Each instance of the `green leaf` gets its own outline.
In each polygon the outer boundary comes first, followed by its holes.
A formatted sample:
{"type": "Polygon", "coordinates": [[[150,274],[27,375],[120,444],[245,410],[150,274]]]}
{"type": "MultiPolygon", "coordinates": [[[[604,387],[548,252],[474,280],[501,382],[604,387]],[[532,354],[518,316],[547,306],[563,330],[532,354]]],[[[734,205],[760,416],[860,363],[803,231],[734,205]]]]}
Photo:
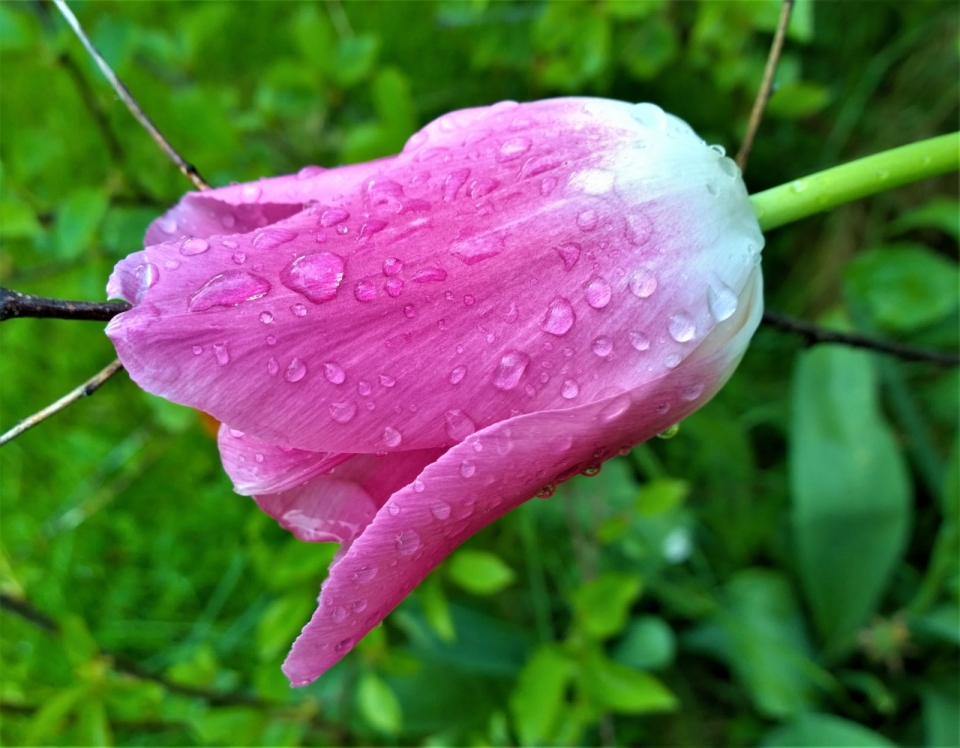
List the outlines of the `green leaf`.
{"type": "Polygon", "coordinates": [[[940,198],[931,201],[916,209],[907,212],[899,217],[888,226],[888,233],[893,234],[899,234],[915,228],[937,228],[951,236],[956,240],[960,240],[960,202],[954,199],[940,198]]]}
{"type": "Polygon", "coordinates": [[[249,746],[261,744],[259,738],[264,727],[267,716],[265,712],[252,707],[239,706],[212,708],[193,719],[193,725],[204,743],[214,745],[249,746]]]}
{"type": "Polygon", "coordinates": [[[356,693],[357,705],[361,714],[367,723],[376,730],[381,733],[392,735],[398,734],[402,726],[402,714],[400,704],[393,690],[375,673],[369,671],[361,674],[356,693]]]}
{"type": "Polygon", "coordinates": [[[461,549],[451,557],[448,567],[448,573],[452,581],[465,590],[477,595],[492,595],[511,585],[515,581],[516,574],[500,557],[488,551],[469,549],[461,549]]]}
{"type": "Polygon", "coordinates": [[[113,744],[112,736],[103,701],[101,699],[88,697],[81,702],[77,710],[78,721],[76,734],[79,744],[91,746],[108,746],[113,744]]]}
{"type": "Polygon", "coordinates": [[[539,745],[551,742],[565,703],[565,692],[573,674],[573,664],[560,647],[553,644],[544,644],[537,648],[526,663],[518,678],[509,702],[514,727],[522,746],[539,745]]]}
{"type": "Polygon", "coordinates": [[[621,640],[615,648],[613,657],[617,662],[636,669],[659,669],[667,667],[673,662],[676,648],[676,640],[673,630],[667,622],[656,616],[641,616],[631,620],[621,640]]]}
{"type": "Polygon", "coordinates": [[[338,45],[334,70],[338,83],[345,88],[353,87],[368,77],[372,71],[377,59],[380,43],[378,36],[368,34],[360,34],[341,41],[338,45]]]}
{"type": "Polygon", "coordinates": [[[204,643],[197,647],[189,654],[189,658],[173,664],[167,671],[167,676],[173,681],[184,685],[205,687],[211,685],[216,678],[218,670],[217,658],[210,644],[204,643]]]}
{"type": "Polygon", "coordinates": [[[72,665],[77,666],[85,663],[98,654],[99,648],[89,631],[85,621],[77,615],[70,615],[65,617],[61,623],[61,639],[68,658],[72,665]]]}
{"type": "Polygon", "coordinates": [[[644,516],[650,516],[664,514],[681,505],[689,494],[690,490],[690,484],[684,480],[668,478],[658,478],[644,485],[637,500],[636,505],[637,512],[644,516]]]}
{"type": "Polygon", "coordinates": [[[957,684],[960,680],[955,672],[951,677],[943,678],[932,684],[921,687],[921,695],[926,743],[927,748],[954,748],[960,736],[960,691],[957,684]]]}
{"type": "Polygon", "coordinates": [[[588,655],[583,665],[580,684],[586,694],[601,709],[626,714],[640,714],[652,712],[674,711],[680,706],[677,699],[655,676],[631,668],[608,659],[597,651],[588,655]]]}
{"type": "Polygon", "coordinates": [[[300,591],[295,589],[274,601],[262,615],[257,626],[256,637],[257,648],[261,661],[273,661],[291,645],[295,637],[308,620],[315,605],[314,601],[300,591]]]}
{"type": "Polygon", "coordinates": [[[0,237],[5,239],[24,238],[30,238],[42,233],[43,229],[40,225],[32,208],[25,202],[11,195],[4,198],[0,203],[0,237]]]}
{"type": "Polygon", "coordinates": [[[847,288],[854,300],[863,305],[880,325],[892,330],[908,332],[932,323],[953,312],[960,301],[960,274],[957,263],[918,244],[901,243],[872,250],[859,254],[850,262],[845,274],[847,288]]]}
{"type": "Polygon", "coordinates": [[[896,748],[895,744],[882,736],[856,723],[828,714],[808,713],[798,717],[790,723],[776,728],[766,735],[760,744],[764,748],[847,748],[896,748]]]}
{"type": "Polygon", "coordinates": [[[449,605],[443,587],[440,575],[432,574],[418,587],[418,593],[426,620],[437,635],[445,642],[452,642],[456,640],[456,633],[449,605]]]}
{"type": "Polygon", "coordinates": [[[75,191],[66,200],[61,203],[57,211],[55,226],[56,247],[58,255],[64,258],[73,259],[85,254],[92,257],[92,243],[108,206],[107,196],[102,190],[88,188],[75,191]]]}
{"type": "Polygon", "coordinates": [[[825,87],[808,81],[798,81],[781,85],[770,97],[766,110],[770,115],[786,119],[797,119],[809,116],[818,112],[824,108],[831,99],[830,91],[825,87]]]}
{"type": "Polygon", "coordinates": [[[874,612],[892,571],[902,555],[911,519],[911,491],[904,460],[877,403],[877,384],[869,353],[824,344],[799,356],[793,383],[789,454],[792,501],[792,525],[797,547],[799,574],[819,632],[829,642],[848,636],[874,612]]]}
{"type": "Polygon", "coordinates": [[[578,588],[572,595],[572,601],[578,621],[585,635],[594,639],[606,639],[622,630],[626,623],[630,608],[635,600],[641,595],[642,582],[639,576],[625,573],[611,572],[601,575],[578,588]]]}

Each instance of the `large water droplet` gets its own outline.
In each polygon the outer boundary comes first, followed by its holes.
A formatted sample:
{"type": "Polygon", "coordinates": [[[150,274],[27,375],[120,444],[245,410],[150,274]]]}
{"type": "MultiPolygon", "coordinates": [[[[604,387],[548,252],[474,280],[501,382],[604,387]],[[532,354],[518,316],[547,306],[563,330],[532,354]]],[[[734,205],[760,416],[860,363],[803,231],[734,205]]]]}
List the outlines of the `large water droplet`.
{"type": "Polygon", "coordinates": [[[402,280],[399,278],[394,277],[387,280],[384,285],[384,289],[390,297],[395,298],[399,297],[402,293],[404,284],[402,280]]]}
{"type": "Polygon", "coordinates": [[[608,305],[612,297],[612,289],[609,283],[603,278],[599,276],[594,276],[584,285],[585,297],[589,306],[595,309],[602,309],[608,305]]]}
{"type": "Polygon", "coordinates": [[[650,348],[651,342],[649,338],[641,332],[637,331],[634,331],[629,334],[629,339],[632,346],[638,351],[645,351],[650,348]]]}
{"type": "Polygon", "coordinates": [[[608,356],[613,351],[613,343],[611,339],[606,337],[599,337],[592,343],[592,349],[595,354],[602,357],[608,356]]]}
{"type": "Polygon", "coordinates": [[[403,261],[397,258],[387,258],[383,264],[383,274],[387,276],[394,276],[398,274],[402,271],[404,265],[403,261]]]}
{"type": "Polygon", "coordinates": [[[363,397],[369,396],[372,391],[372,387],[369,382],[361,379],[358,383],[357,388],[358,394],[363,397]]]}
{"type": "Polygon", "coordinates": [[[329,252],[315,252],[299,257],[280,273],[281,282],[288,288],[301,294],[314,303],[319,304],[334,299],[339,285],[343,278],[344,264],[342,257],[329,252]]]}
{"type": "Polygon", "coordinates": [[[451,515],[451,508],[449,504],[439,499],[431,502],[430,510],[432,515],[439,520],[446,520],[451,515]]]}
{"type": "Polygon", "coordinates": [[[289,382],[294,383],[303,379],[307,372],[307,366],[298,358],[294,358],[287,368],[284,374],[284,379],[289,382]]]}
{"type": "Polygon", "coordinates": [[[401,532],[396,536],[395,543],[395,548],[398,553],[405,556],[413,555],[420,547],[421,543],[419,534],[415,530],[409,529],[401,532]]]}
{"type": "Polygon", "coordinates": [[[336,623],[342,623],[347,617],[347,612],[345,608],[341,606],[337,606],[333,611],[331,615],[332,620],[336,623]]]}
{"type": "Polygon", "coordinates": [[[188,310],[192,312],[201,312],[216,306],[234,306],[243,302],[256,299],[265,295],[271,288],[270,282],[261,277],[239,270],[229,270],[214,277],[189,298],[188,310]]]}
{"type": "Polygon", "coordinates": [[[179,250],[182,255],[187,256],[193,256],[201,254],[205,252],[209,249],[209,243],[203,239],[191,237],[189,237],[182,242],[179,250]]]}
{"type": "Polygon", "coordinates": [[[657,279],[651,271],[646,269],[641,269],[634,274],[628,282],[628,286],[632,293],[639,298],[648,298],[654,293],[657,287],[657,279]]]}
{"type": "Polygon", "coordinates": [[[323,364],[325,377],[331,384],[340,385],[345,381],[345,371],[340,365],[334,362],[326,362],[323,364]]]}
{"type": "Polygon", "coordinates": [[[682,359],[680,355],[676,353],[671,353],[666,356],[664,360],[664,364],[667,368],[672,369],[678,366],[682,359]]]}
{"type": "Polygon", "coordinates": [[[343,401],[334,403],[329,406],[329,411],[334,421],[341,424],[345,424],[351,421],[355,416],[357,412],[357,408],[356,404],[350,401],[343,401]]]}
{"type": "Polygon", "coordinates": [[[504,250],[504,238],[495,234],[481,234],[457,239],[450,244],[448,251],[469,266],[479,262],[499,255],[504,250]]]}
{"type": "Polygon", "coordinates": [[[494,375],[493,383],[496,388],[505,391],[511,390],[516,386],[523,374],[530,360],[528,355],[518,351],[509,351],[502,357],[499,365],[494,375]]]}
{"type": "Polygon", "coordinates": [[[359,280],[355,286],[354,293],[356,300],[363,302],[373,300],[377,294],[375,285],[371,282],[367,280],[359,280]]]}
{"type": "Polygon", "coordinates": [[[386,375],[381,375],[377,378],[382,387],[391,388],[396,385],[396,379],[390,376],[386,375]]]}
{"type": "Polygon", "coordinates": [[[392,448],[399,446],[402,440],[402,435],[396,428],[387,426],[384,430],[382,436],[382,440],[385,445],[392,448]]]}
{"type": "Polygon", "coordinates": [[[562,383],[561,390],[561,396],[565,399],[571,400],[575,398],[579,395],[580,389],[579,383],[575,380],[571,379],[567,379],[562,383]]]}
{"type": "Polygon", "coordinates": [[[221,366],[227,365],[230,361],[229,353],[225,344],[214,344],[213,347],[217,363],[221,366]]]}
{"type": "Polygon", "coordinates": [[[599,416],[600,420],[606,422],[613,421],[627,411],[631,404],[631,400],[628,395],[625,394],[615,397],[601,409],[599,416]]]}
{"type": "Polygon", "coordinates": [[[296,233],[289,230],[278,228],[268,228],[258,233],[254,239],[253,244],[254,248],[261,250],[271,250],[291,241],[297,237],[296,233]]]}
{"type": "Polygon", "coordinates": [[[680,399],[687,402],[691,402],[697,400],[702,394],[705,388],[704,383],[700,382],[691,383],[681,388],[678,394],[680,399]]]}
{"type": "Polygon", "coordinates": [[[447,273],[443,268],[437,267],[428,267],[416,272],[412,279],[416,283],[439,282],[443,281],[447,279],[447,273]]]}
{"type": "Polygon", "coordinates": [[[498,162],[506,162],[514,160],[520,157],[527,152],[531,148],[532,144],[531,139],[521,136],[507,139],[502,144],[496,157],[498,162]]]}
{"type": "Polygon", "coordinates": [[[736,311],[738,304],[738,299],[736,293],[729,287],[722,283],[715,285],[711,285],[708,289],[708,306],[712,315],[716,320],[721,322],[731,317],[736,311]]]}
{"type": "Polygon", "coordinates": [[[241,200],[245,203],[254,203],[262,196],[262,190],[259,186],[251,184],[245,184],[241,189],[241,200]]]}
{"type": "Polygon", "coordinates": [[[598,226],[599,218],[597,211],[592,209],[588,209],[580,213],[577,217],[576,222],[578,227],[585,232],[593,231],[598,226]]]}
{"type": "Polygon", "coordinates": [[[470,169],[460,169],[449,174],[446,178],[443,185],[442,196],[444,201],[453,201],[456,197],[460,189],[469,177],[470,169]]]}
{"type": "Polygon", "coordinates": [[[653,231],[653,222],[646,216],[642,214],[632,214],[627,216],[624,232],[625,237],[629,243],[635,246],[641,246],[647,243],[652,235],[653,231]]]}
{"type": "Polygon", "coordinates": [[[451,372],[449,376],[449,382],[454,385],[458,384],[462,381],[465,376],[467,372],[467,368],[461,365],[454,368],[451,372]]]}
{"type": "Polygon", "coordinates": [[[307,311],[306,307],[302,304],[297,303],[291,306],[290,308],[294,315],[298,317],[303,317],[307,315],[307,311]]]}
{"type": "Polygon", "coordinates": [[[473,462],[469,461],[463,461],[460,467],[460,473],[462,477],[466,478],[470,478],[475,474],[476,470],[476,466],[473,462]]]}
{"type": "Polygon", "coordinates": [[[260,322],[264,324],[269,324],[274,321],[274,317],[269,311],[265,311],[260,313],[259,318],[260,322]]]}
{"type": "Polygon", "coordinates": [[[377,575],[379,569],[375,566],[363,566],[354,573],[353,578],[358,584],[366,584],[372,581],[377,575]]]}
{"type": "Polygon", "coordinates": [[[456,409],[445,412],[446,432],[449,437],[456,442],[460,442],[476,431],[476,427],[473,421],[461,409],[456,409]]]}
{"type": "Polygon", "coordinates": [[[671,316],[668,323],[668,331],[672,338],[678,342],[688,342],[695,336],[696,330],[693,320],[685,314],[678,313],[671,316]]]}
{"type": "Polygon", "coordinates": [[[576,264],[579,259],[581,252],[581,245],[574,243],[568,243],[554,248],[561,258],[567,271],[571,270],[576,264]]]}
{"type": "Polygon", "coordinates": [[[348,219],[350,215],[349,212],[341,208],[328,208],[322,211],[318,224],[322,227],[331,227],[340,224],[348,219]]]}
{"type": "Polygon", "coordinates": [[[541,325],[541,329],[548,333],[559,336],[565,335],[572,327],[575,323],[576,317],[572,304],[566,298],[558,296],[551,301],[541,325]]]}
{"type": "Polygon", "coordinates": [[[656,130],[665,130],[668,122],[665,112],[659,106],[649,103],[639,103],[631,108],[631,115],[635,121],[645,127],[656,130]]]}
{"type": "Polygon", "coordinates": [[[499,186],[499,181],[487,177],[483,177],[472,181],[468,188],[468,194],[471,199],[478,199],[486,196],[499,186]]]}

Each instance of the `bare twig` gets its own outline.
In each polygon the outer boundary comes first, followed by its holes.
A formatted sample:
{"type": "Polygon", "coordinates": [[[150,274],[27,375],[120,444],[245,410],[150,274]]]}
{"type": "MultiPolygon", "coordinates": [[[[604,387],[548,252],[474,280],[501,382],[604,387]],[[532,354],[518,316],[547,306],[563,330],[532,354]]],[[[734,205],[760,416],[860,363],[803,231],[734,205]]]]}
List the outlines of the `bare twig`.
{"type": "Polygon", "coordinates": [[[18,424],[0,436],[0,447],[46,419],[67,407],[78,400],[95,392],[101,385],[122,368],[122,363],[117,359],[84,383],[53,403],[18,423],[18,424]]]}
{"type": "Polygon", "coordinates": [[[169,158],[188,179],[200,190],[208,189],[209,185],[203,180],[194,166],[185,161],[166,139],[140,107],[129,91],[116,75],[87,37],[77,19],[64,0],[53,0],[58,9],[96,63],[108,81],[132,114],[169,158]]]}
{"type": "Polygon", "coordinates": [[[16,317],[50,318],[81,320],[108,321],[117,315],[130,309],[131,305],[125,301],[107,302],[72,301],[35,296],[0,287],[0,322],[16,317]]]}
{"type": "Polygon", "coordinates": [[[960,366],[960,354],[927,349],[905,344],[887,341],[856,333],[848,333],[824,328],[810,322],[765,310],[763,317],[763,323],[780,330],[798,335],[804,339],[807,345],[831,343],[866,349],[891,355],[904,360],[927,362],[942,366],[960,366]]]}
{"type": "Polygon", "coordinates": [[[781,52],[794,0],[783,0],[780,15],[767,61],[762,81],[755,100],[744,139],[735,160],[741,170],[745,169],[755,136],[763,116],[766,105],[771,95],[774,75],[781,52]]]}

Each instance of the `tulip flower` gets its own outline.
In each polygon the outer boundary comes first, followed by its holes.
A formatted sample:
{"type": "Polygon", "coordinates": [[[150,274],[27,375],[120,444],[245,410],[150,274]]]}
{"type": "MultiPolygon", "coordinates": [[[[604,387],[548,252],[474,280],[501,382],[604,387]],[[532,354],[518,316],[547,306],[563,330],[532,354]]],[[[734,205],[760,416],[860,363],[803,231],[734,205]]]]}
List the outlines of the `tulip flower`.
{"type": "Polygon", "coordinates": [[[763,305],[759,261],[763,238],[738,170],[720,148],[707,146],[685,123],[653,105],[584,98],[566,98],[523,104],[509,102],[451,113],[424,127],[396,157],[328,170],[310,166],[293,175],[189,194],[148,229],[145,248],[118,263],[107,292],[135,304],[106,329],[132,379],[149,392],[208,412],[224,424],[218,438],[224,464],[236,487],[302,541],[341,543],[313,615],[283,666],[294,685],[306,685],[338,661],[461,542],[509,510],[672,426],[709,400],[731,374],[759,322],[763,305]]]}

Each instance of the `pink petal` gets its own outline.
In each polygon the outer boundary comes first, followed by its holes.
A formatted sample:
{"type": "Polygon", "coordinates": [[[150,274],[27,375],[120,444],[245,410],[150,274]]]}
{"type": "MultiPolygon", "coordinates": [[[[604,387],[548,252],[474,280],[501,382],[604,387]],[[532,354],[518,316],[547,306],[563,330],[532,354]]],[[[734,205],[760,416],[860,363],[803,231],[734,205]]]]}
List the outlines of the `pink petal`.
{"type": "Polygon", "coordinates": [[[679,368],[662,370],[641,385],[574,408],[521,415],[473,434],[428,465],[415,480],[396,491],[332,568],[320,592],[319,607],[295,643],[283,669],[295,686],[306,685],[338,661],[463,540],[532,496],[538,489],[576,474],[660,432],[692,412],[719,389],[739,359],[760,319],[760,272],[754,271],[740,310],[716,327],[679,368]]]}
{"type": "Polygon", "coordinates": [[[763,240],[733,162],[704,145],[684,124],[654,107],[591,99],[561,99],[454,112],[412,137],[403,154],[376,162],[297,177],[285,177],[188,196],[148,232],[149,247],[118,264],[108,288],[138,305],[111,322],[107,330],[133,379],[150,392],[205,410],[226,423],[271,443],[319,452],[353,453],[448,447],[467,434],[520,415],[599,402],[611,387],[632,391],[678,367],[718,323],[736,312],[763,240]],[[450,412],[460,424],[451,433],[450,412]]]}

